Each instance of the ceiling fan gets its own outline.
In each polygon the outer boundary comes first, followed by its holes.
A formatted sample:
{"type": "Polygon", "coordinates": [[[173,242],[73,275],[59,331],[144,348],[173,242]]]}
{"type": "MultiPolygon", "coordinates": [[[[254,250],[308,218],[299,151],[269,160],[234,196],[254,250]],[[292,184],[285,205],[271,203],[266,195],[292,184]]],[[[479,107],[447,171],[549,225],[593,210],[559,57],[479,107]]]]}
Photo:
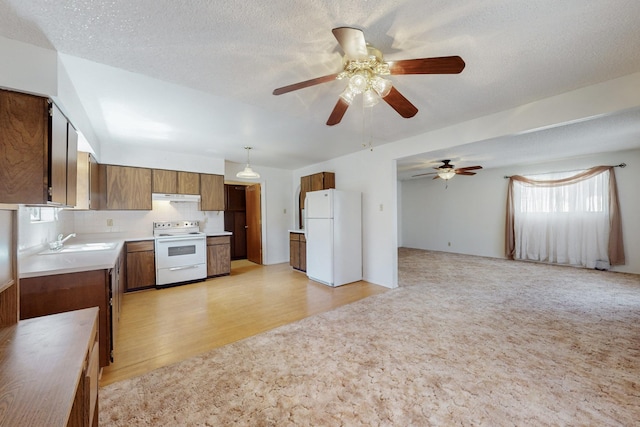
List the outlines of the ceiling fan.
{"type": "Polygon", "coordinates": [[[432,172],[414,175],[411,177],[417,177],[429,175],[435,175],[433,179],[442,178],[440,179],[448,180],[452,178],[456,175],[474,175],[477,173],[469,171],[481,169],[483,167],[478,165],[460,168],[455,168],[455,166],[449,163],[452,160],[440,160],[443,164],[439,167],[435,167],[436,172],[432,172]]]}
{"type": "Polygon", "coordinates": [[[382,53],[377,49],[366,42],[362,30],[350,27],[339,27],[332,30],[333,34],[344,52],[343,63],[343,70],[337,73],[315,78],[275,89],[272,94],[278,95],[339,79],[348,79],[348,86],[340,96],[326,124],[332,126],[339,123],[356,95],[362,94],[364,107],[370,107],[378,103],[379,99],[383,100],[404,118],[413,117],[419,110],[397,90],[390,81],[382,77],[390,75],[417,74],[458,74],[465,68],[465,62],[458,56],[423,58],[393,61],[384,61],[382,53]]]}

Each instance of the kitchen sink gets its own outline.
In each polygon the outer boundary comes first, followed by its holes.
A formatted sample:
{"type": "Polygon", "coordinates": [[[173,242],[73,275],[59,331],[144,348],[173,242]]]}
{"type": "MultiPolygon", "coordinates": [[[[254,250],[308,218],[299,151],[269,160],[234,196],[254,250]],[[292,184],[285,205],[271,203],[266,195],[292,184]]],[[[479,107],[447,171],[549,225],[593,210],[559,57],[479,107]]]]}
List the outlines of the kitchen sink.
{"type": "Polygon", "coordinates": [[[39,255],[46,255],[51,254],[87,252],[99,251],[112,250],[116,248],[117,244],[116,242],[112,242],[108,243],[92,243],[80,244],[64,245],[61,249],[57,250],[53,250],[49,249],[39,252],[39,255]]]}

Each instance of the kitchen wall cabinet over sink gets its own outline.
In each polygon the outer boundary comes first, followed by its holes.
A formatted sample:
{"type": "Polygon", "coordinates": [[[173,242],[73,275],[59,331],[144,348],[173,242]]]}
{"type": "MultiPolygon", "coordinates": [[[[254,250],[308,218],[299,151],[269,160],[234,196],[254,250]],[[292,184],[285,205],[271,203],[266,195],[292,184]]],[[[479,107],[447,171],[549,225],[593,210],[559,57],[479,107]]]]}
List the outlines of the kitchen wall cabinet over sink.
{"type": "Polygon", "coordinates": [[[126,242],[126,285],[125,290],[126,292],[150,288],[155,286],[155,249],[153,240],[147,240],[143,241],[126,242]]]}
{"type": "Polygon", "coordinates": [[[0,203],[47,204],[74,206],[76,201],[77,132],[57,106],[47,98],[6,90],[0,90],[0,203]]]}
{"type": "Polygon", "coordinates": [[[100,186],[100,209],[109,210],[152,210],[152,205],[151,191],[152,189],[152,174],[151,169],[145,168],[99,164],[100,186]]]}

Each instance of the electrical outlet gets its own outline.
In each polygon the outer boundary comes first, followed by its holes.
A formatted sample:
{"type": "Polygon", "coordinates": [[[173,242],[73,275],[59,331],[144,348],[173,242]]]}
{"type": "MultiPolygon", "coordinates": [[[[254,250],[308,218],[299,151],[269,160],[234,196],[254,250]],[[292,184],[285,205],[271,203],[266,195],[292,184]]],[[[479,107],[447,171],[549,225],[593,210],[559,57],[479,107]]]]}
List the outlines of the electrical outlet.
{"type": "Polygon", "coordinates": [[[112,227],[113,225],[113,219],[108,219],[106,220],[107,224],[108,227],[112,227]]]}
{"type": "Polygon", "coordinates": [[[283,209],[283,214],[286,214],[287,212],[286,208],[283,209]]]}
{"type": "Polygon", "coordinates": [[[451,242],[448,242],[448,246],[451,246],[451,242]]]}
{"type": "Polygon", "coordinates": [[[380,204],[379,206],[379,210],[382,211],[383,211],[383,204],[380,204]]]}

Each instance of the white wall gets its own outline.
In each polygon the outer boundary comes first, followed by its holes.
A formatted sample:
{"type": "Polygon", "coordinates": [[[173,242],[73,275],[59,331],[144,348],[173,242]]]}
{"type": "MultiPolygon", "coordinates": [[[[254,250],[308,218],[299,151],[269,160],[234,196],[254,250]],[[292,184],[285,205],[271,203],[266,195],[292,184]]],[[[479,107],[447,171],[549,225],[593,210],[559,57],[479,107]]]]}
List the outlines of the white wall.
{"type": "Polygon", "coordinates": [[[403,227],[402,238],[403,246],[414,248],[504,258],[504,245],[507,183],[505,175],[540,173],[582,169],[600,165],[614,165],[627,162],[627,168],[615,168],[621,208],[627,265],[613,267],[612,270],[640,274],[640,217],[637,213],[640,209],[640,193],[637,188],[640,178],[640,150],[634,150],[590,156],[549,163],[484,170],[472,177],[456,176],[445,186],[445,182],[429,178],[403,181],[401,187],[401,220],[403,227]]]}
{"type": "MultiPolygon", "coordinates": [[[[294,171],[292,187],[297,186],[301,176],[325,170],[336,172],[336,188],[361,191],[363,195],[363,258],[364,280],[390,287],[397,287],[397,262],[398,230],[405,226],[397,224],[398,200],[398,187],[395,168],[396,159],[473,142],[538,130],[569,123],[587,118],[640,106],[640,72],[527,104],[508,110],[377,147],[373,151],[363,150],[350,155],[294,171]],[[381,204],[384,211],[379,210],[381,204]]],[[[455,213],[460,217],[468,214],[455,213]]]]}
{"type": "Polygon", "coordinates": [[[58,91],[57,54],[54,50],[43,49],[32,45],[1,37],[0,38],[0,57],[3,58],[0,68],[0,87],[3,87],[45,96],[56,96],[58,91]]]}
{"type": "Polygon", "coordinates": [[[225,173],[225,163],[224,159],[205,155],[193,155],[177,152],[160,151],[151,147],[146,148],[121,146],[110,144],[101,148],[101,156],[97,159],[100,163],[151,168],[175,170],[204,173],[219,174],[221,175],[225,173]]]}
{"type": "Polygon", "coordinates": [[[295,209],[293,209],[291,171],[252,164],[252,168],[262,176],[256,180],[244,180],[236,177],[236,173],[244,169],[245,165],[233,162],[225,162],[225,182],[260,183],[261,187],[262,242],[263,246],[263,264],[273,264],[289,262],[289,237],[288,230],[294,228],[295,209]]]}

